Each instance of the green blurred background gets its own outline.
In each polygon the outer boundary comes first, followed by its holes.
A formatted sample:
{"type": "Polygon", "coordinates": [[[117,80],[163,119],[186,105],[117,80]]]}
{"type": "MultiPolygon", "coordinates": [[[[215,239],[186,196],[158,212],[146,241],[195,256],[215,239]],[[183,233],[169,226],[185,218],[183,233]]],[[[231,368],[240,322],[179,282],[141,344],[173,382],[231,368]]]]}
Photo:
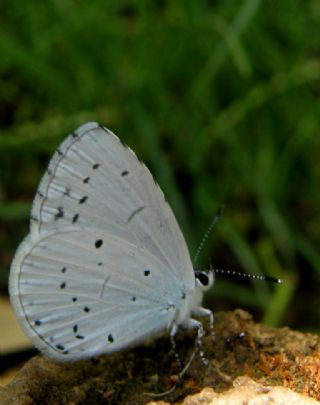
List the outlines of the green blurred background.
{"type": "Polygon", "coordinates": [[[31,203],[39,181],[55,148],[68,133],[86,121],[95,120],[109,127],[144,160],[161,186],[174,210],[193,254],[219,206],[225,203],[224,213],[202,252],[199,268],[208,268],[210,264],[221,268],[282,277],[286,282],[279,286],[219,277],[207,300],[214,310],[241,307],[254,313],[256,318],[271,326],[286,325],[303,330],[320,332],[320,298],[318,293],[320,277],[320,121],[320,6],[319,0],[301,1],[210,1],[198,0],[180,1],[57,0],[17,2],[2,0],[0,6],[0,257],[1,292],[5,297],[11,259],[18,244],[28,231],[28,220],[31,203]]]}

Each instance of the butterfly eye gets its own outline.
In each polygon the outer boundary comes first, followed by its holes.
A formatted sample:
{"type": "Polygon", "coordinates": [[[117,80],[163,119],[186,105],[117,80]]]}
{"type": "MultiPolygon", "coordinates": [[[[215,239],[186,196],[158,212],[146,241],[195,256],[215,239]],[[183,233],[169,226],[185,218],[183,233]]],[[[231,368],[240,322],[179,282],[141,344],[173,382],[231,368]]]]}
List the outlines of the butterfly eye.
{"type": "Polygon", "coordinates": [[[201,283],[201,285],[205,287],[209,285],[209,278],[207,273],[200,271],[195,271],[195,276],[197,280],[201,283]]]}
{"type": "Polygon", "coordinates": [[[211,288],[211,287],[214,283],[214,273],[211,271],[207,272],[201,271],[195,271],[195,276],[198,281],[200,287],[202,291],[205,291],[211,288]]]}

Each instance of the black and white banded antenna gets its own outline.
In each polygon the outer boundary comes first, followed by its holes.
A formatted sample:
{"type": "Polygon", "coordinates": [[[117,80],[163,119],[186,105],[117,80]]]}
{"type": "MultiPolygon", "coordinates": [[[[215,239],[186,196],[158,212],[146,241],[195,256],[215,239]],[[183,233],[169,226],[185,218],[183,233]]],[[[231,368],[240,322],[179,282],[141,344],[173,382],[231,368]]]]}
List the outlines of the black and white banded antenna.
{"type": "Polygon", "coordinates": [[[263,275],[251,274],[242,272],[235,270],[230,270],[218,269],[211,266],[210,267],[209,271],[211,271],[215,273],[216,274],[220,274],[234,277],[238,277],[257,280],[261,281],[272,282],[278,284],[284,283],[283,282],[283,280],[275,277],[263,275]]]}
{"type": "Polygon", "coordinates": [[[213,229],[213,228],[220,218],[222,214],[224,207],[224,205],[221,205],[218,209],[211,222],[200,243],[194,256],[193,261],[194,266],[196,265],[197,261],[202,250],[205,244],[213,229]]]}

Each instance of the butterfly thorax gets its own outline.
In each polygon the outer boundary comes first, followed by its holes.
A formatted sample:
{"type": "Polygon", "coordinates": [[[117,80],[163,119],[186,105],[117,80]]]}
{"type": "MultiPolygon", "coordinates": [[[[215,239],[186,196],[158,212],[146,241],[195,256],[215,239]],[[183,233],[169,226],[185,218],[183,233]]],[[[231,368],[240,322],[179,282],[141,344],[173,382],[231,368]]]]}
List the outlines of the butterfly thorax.
{"type": "Polygon", "coordinates": [[[186,319],[190,318],[193,310],[201,306],[202,301],[204,292],[211,288],[214,282],[214,276],[213,272],[205,272],[195,271],[195,285],[193,289],[188,291],[184,291],[181,295],[180,300],[176,304],[171,306],[171,308],[173,315],[170,322],[168,326],[170,328],[174,322],[177,326],[184,323],[186,319]]]}

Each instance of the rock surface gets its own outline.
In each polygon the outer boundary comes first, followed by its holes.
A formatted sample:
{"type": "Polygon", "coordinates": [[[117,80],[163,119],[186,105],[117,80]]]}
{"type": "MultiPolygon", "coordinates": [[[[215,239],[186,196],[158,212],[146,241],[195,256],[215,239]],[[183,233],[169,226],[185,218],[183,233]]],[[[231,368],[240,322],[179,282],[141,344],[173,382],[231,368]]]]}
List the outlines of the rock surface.
{"type": "MultiPolygon", "coordinates": [[[[217,393],[211,388],[205,388],[198,394],[187,396],[180,405],[233,405],[237,404],[256,405],[270,405],[274,404],[283,405],[315,405],[320,403],[318,401],[295,392],[287,388],[281,387],[269,387],[255,382],[248,377],[239,377],[234,380],[234,388],[231,389],[223,393],[217,393]]],[[[160,401],[152,401],[146,405],[170,405],[170,402],[160,401]]]]}
{"type": "MultiPolygon", "coordinates": [[[[249,404],[266,404],[269,398],[271,404],[294,404],[296,397],[299,404],[320,402],[320,337],[293,331],[287,328],[271,329],[253,322],[250,314],[241,310],[230,312],[215,313],[215,327],[216,337],[214,343],[208,335],[204,340],[204,351],[209,363],[208,367],[204,367],[197,355],[182,380],[177,382],[178,371],[167,336],[154,341],[150,344],[99,358],[70,364],[57,364],[39,355],[28,361],[6,387],[0,388],[0,405],[59,404],[163,404],[181,403],[185,405],[198,404],[236,404],[235,397],[249,404]],[[154,398],[144,393],[159,393],[169,390],[176,382],[176,388],[169,395],[154,398]],[[299,397],[295,393],[305,395],[299,397]]],[[[188,332],[179,334],[177,341],[177,348],[182,359],[189,360],[193,350],[194,335],[188,332]]]]}

